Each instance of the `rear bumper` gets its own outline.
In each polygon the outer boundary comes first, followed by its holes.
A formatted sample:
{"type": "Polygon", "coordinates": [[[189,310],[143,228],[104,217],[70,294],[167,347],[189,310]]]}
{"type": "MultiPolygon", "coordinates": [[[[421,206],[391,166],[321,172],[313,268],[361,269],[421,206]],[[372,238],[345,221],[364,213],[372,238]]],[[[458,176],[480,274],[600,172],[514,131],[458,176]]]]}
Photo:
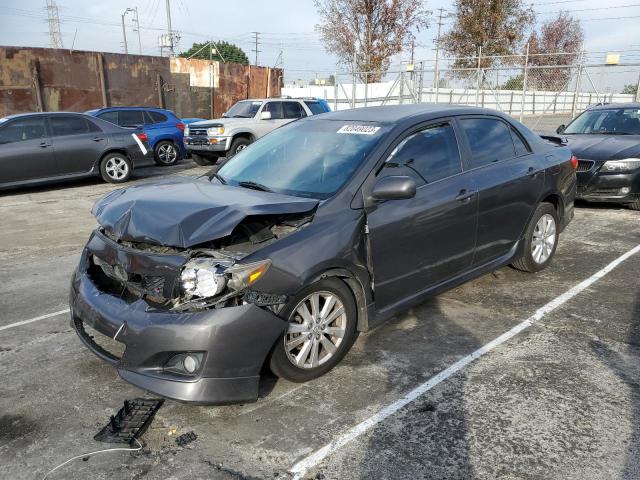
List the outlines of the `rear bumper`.
{"type": "Polygon", "coordinates": [[[85,249],[79,269],[73,275],[70,294],[71,325],[82,341],[93,353],[116,368],[121,378],[141,388],[178,401],[214,404],[253,401],[257,399],[260,371],[271,348],[284,330],[286,323],[271,312],[251,304],[193,312],[175,312],[153,309],[142,299],[129,303],[123,299],[99,290],[83,268],[87,253],[85,249]],[[169,359],[178,352],[204,352],[204,360],[197,374],[191,377],[166,372],[163,368],[169,359]],[[105,337],[114,338],[124,346],[124,353],[119,357],[100,346],[105,337]],[[85,325],[96,331],[93,338],[84,330],[85,325]]]}
{"type": "Polygon", "coordinates": [[[640,199],[640,169],[626,173],[602,173],[596,170],[595,172],[580,172],[577,174],[578,180],[578,187],[577,198],[589,201],[625,203],[630,203],[640,199]]]}

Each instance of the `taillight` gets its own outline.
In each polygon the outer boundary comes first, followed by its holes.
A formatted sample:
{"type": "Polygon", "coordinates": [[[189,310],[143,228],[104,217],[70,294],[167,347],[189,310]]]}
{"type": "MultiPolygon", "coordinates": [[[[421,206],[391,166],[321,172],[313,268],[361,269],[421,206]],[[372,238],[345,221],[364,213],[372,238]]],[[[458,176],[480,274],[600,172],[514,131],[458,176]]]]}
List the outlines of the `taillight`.
{"type": "Polygon", "coordinates": [[[184,131],[185,128],[185,124],[183,123],[178,123],[176,126],[179,130],[184,131]]]}
{"type": "Polygon", "coordinates": [[[148,140],[148,137],[146,133],[138,133],[137,136],[138,137],[140,141],[145,142],[148,140]]]}
{"type": "Polygon", "coordinates": [[[570,161],[572,166],[574,170],[577,170],[578,166],[578,158],[574,155],[572,155],[570,161]]]}

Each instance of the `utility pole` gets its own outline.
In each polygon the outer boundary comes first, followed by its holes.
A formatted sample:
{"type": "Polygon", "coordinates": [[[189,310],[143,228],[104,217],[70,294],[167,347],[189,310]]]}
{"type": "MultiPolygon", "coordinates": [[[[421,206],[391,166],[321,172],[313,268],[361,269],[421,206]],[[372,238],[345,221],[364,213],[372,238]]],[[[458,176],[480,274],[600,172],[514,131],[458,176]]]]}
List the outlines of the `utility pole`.
{"type": "Polygon", "coordinates": [[[410,73],[410,79],[413,80],[414,78],[414,66],[413,68],[414,62],[414,57],[415,45],[415,41],[413,40],[412,39],[411,44],[410,59],[410,63],[412,67],[412,69],[410,73]]]}
{"type": "Polygon", "coordinates": [[[47,19],[49,30],[50,42],[51,48],[63,48],[63,42],[61,34],[60,27],[59,13],[58,8],[54,0],[46,0],[47,19]]]}
{"type": "Polygon", "coordinates": [[[128,54],[128,48],[126,34],[125,21],[125,17],[128,11],[128,9],[121,14],[121,19],[123,38],[123,42],[125,54],[128,54]]]}
{"type": "Polygon", "coordinates": [[[438,103],[439,89],[439,85],[440,81],[439,76],[440,75],[439,68],[439,53],[440,39],[443,15],[444,9],[439,7],[438,27],[436,40],[435,59],[434,86],[435,84],[435,103],[438,103]]]}
{"type": "Polygon", "coordinates": [[[174,40],[172,28],[171,19],[170,0],[166,0],[167,25],[168,33],[170,56],[174,56],[174,40]]]}
{"type": "Polygon", "coordinates": [[[135,15],[135,19],[133,19],[133,21],[136,25],[136,29],[133,30],[137,32],[139,50],[139,54],[142,54],[141,44],[140,27],[138,13],[138,7],[134,7],[136,8],[127,8],[126,12],[133,12],[135,15]]]}
{"type": "Polygon", "coordinates": [[[254,34],[255,38],[255,49],[252,49],[253,52],[255,52],[255,60],[254,65],[258,66],[258,53],[260,52],[259,47],[259,36],[260,32],[251,32],[254,34]]]}

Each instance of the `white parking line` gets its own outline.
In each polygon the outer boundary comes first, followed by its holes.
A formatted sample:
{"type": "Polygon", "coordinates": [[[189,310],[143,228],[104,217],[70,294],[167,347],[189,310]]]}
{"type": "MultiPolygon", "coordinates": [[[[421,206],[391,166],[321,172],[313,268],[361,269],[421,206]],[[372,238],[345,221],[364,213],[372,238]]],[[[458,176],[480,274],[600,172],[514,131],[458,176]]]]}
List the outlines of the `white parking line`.
{"type": "Polygon", "coordinates": [[[16,327],[35,322],[43,320],[49,318],[69,313],[71,311],[67,308],[59,311],[46,314],[30,319],[17,322],[2,326],[0,326],[0,331],[16,327]]]}
{"type": "Polygon", "coordinates": [[[317,465],[328,456],[340,448],[363,434],[372,427],[381,422],[434,387],[462,369],[472,362],[518,334],[592,285],[630,257],[640,251],[640,244],[621,256],[593,275],[557,297],[536,311],[533,315],[503,334],[458,361],[438,374],[412,390],[403,397],[385,407],[373,415],[339,436],[315,452],[296,463],[289,471],[294,475],[294,480],[302,478],[309,469],[317,465]]]}

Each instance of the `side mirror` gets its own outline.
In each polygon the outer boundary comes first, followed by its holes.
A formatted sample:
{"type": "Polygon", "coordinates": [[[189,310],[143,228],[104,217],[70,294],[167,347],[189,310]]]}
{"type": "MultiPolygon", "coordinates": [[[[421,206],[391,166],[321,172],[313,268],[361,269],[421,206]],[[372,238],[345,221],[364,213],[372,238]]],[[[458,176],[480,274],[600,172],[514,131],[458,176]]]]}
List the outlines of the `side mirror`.
{"type": "Polygon", "coordinates": [[[227,112],[223,112],[221,116],[222,117],[224,118],[227,117],[227,112]]]}
{"type": "Polygon", "coordinates": [[[416,183],[411,177],[405,176],[387,176],[377,181],[371,193],[371,197],[376,200],[392,200],[413,198],[416,193],[416,183]]]}
{"type": "Polygon", "coordinates": [[[267,111],[262,111],[260,115],[260,119],[263,120],[270,120],[271,118],[271,112],[267,111]]]}
{"type": "Polygon", "coordinates": [[[556,128],[556,133],[560,134],[563,133],[566,127],[564,124],[562,124],[556,128]]]}

